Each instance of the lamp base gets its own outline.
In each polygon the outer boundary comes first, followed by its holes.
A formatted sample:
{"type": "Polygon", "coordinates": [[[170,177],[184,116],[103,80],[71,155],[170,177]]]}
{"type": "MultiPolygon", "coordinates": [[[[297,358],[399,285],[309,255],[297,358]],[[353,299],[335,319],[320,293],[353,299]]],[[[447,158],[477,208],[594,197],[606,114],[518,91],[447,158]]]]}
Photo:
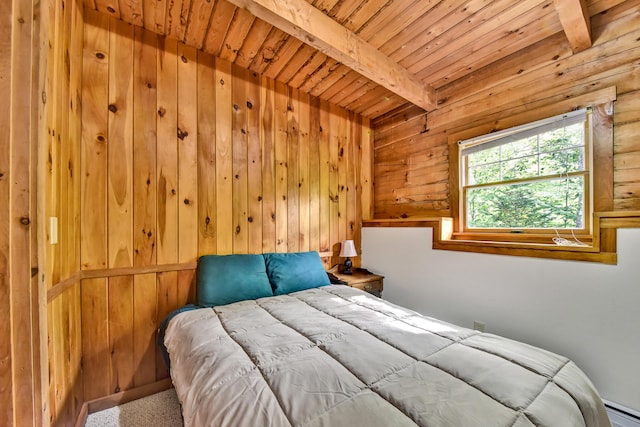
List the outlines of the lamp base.
{"type": "Polygon", "coordinates": [[[346,259],[343,265],[343,269],[341,273],[344,274],[349,274],[349,275],[353,273],[352,270],[352,261],[349,259],[351,258],[346,258],[346,259]]]}

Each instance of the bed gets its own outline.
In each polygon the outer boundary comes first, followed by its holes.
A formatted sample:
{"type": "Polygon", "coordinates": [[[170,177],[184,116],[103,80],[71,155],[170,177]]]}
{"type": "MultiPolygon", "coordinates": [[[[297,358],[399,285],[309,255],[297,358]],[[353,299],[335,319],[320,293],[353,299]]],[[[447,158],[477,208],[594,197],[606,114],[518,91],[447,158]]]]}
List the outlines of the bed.
{"type": "Polygon", "coordinates": [[[392,304],[360,290],[329,283],[317,253],[217,256],[200,258],[198,269],[198,304],[175,311],[163,323],[159,336],[168,357],[172,381],[181,404],[185,426],[430,426],[562,426],[610,426],[603,403],[591,382],[573,362],[562,356],[509,339],[456,326],[392,304]]]}

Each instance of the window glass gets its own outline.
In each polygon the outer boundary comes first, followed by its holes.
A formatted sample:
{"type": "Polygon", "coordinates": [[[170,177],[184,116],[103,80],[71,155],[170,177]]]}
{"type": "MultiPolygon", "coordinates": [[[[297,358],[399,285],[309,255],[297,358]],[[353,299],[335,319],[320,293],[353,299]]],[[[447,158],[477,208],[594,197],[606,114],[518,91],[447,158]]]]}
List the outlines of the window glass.
{"type": "Polygon", "coordinates": [[[498,186],[478,187],[469,189],[466,196],[467,204],[467,227],[472,228],[515,228],[519,229],[536,228],[580,229],[584,227],[584,178],[580,176],[569,178],[560,178],[515,184],[507,184],[498,186]]]}
{"type": "Polygon", "coordinates": [[[476,138],[469,144],[472,148],[465,148],[465,140],[461,144],[461,192],[463,199],[465,228],[510,229],[585,229],[585,215],[589,198],[588,117],[586,113],[567,121],[565,115],[544,120],[542,125],[524,126],[522,132],[505,130],[492,138],[491,134],[476,138]]]}

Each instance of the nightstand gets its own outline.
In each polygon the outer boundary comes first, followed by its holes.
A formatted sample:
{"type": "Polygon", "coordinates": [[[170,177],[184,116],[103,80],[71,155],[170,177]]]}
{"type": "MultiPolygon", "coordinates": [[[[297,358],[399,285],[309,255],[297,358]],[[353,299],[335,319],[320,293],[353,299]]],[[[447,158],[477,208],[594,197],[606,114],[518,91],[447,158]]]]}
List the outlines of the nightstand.
{"type": "Polygon", "coordinates": [[[374,274],[363,268],[353,268],[353,274],[343,274],[338,271],[340,266],[335,266],[328,271],[348,286],[360,289],[370,293],[380,298],[383,290],[383,281],[384,277],[380,275],[374,274]]]}

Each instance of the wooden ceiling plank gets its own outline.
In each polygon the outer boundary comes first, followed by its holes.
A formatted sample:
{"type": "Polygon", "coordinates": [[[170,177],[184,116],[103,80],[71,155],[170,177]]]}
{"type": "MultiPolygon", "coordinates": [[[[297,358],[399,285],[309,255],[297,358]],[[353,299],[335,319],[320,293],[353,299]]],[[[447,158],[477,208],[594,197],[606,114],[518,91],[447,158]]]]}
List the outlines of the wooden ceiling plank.
{"type": "Polygon", "coordinates": [[[277,60],[277,55],[279,51],[290,36],[287,34],[269,24],[271,29],[260,49],[252,61],[249,69],[262,75],[270,63],[277,60]]]}
{"type": "Polygon", "coordinates": [[[340,106],[344,107],[347,101],[344,100],[348,99],[352,99],[352,97],[359,93],[366,93],[367,87],[371,87],[372,84],[376,84],[365,78],[361,77],[352,84],[345,87],[333,97],[329,98],[329,101],[340,106]]]}
{"type": "MultiPolygon", "coordinates": [[[[430,49],[422,49],[418,52],[399,62],[412,71],[427,74],[430,67],[440,68],[439,61],[446,61],[450,55],[469,54],[470,46],[479,46],[478,40],[482,39],[485,45],[500,38],[504,35],[498,32],[499,28],[509,32],[508,36],[515,36],[521,27],[532,20],[546,15],[545,0],[534,2],[514,2],[507,0],[511,6],[506,9],[502,9],[498,15],[479,13],[468,19],[473,22],[473,27],[469,28],[464,25],[460,25],[439,37],[430,45],[430,49]],[[494,19],[484,19],[490,17],[494,19]]],[[[497,49],[497,45],[492,48],[497,49]]]]}
{"type": "Polygon", "coordinates": [[[408,26],[430,11],[441,3],[439,0],[414,0],[407,3],[403,10],[396,9],[397,6],[393,8],[387,9],[387,13],[383,13],[379,14],[368,22],[357,31],[358,35],[375,47],[378,48],[408,26]]]}
{"type": "Polygon", "coordinates": [[[184,42],[189,45],[198,49],[202,49],[214,8],[221,2],[198,0],[194,0],[192,6],[187,26],[186,25],[184,42]]]}
{"type": "Polygon", "coordinates": [[[340,102],[345,108],[352,111],[354,110],[353,106],[358,104],[365,99],[370,99],[366,97],[377,88],[385,89],[371,81],[367,81],[365,85],[353,91],[343,98],[340,102]]]}
{"type": "Polygon", "coordinates": [[[263,74],[265,76],[269,78],[275,79],[277,76],[288,63],[302,47],[305,43],[294,37],[288,37],[280,49],[277,53],[277,60],[268,64],[263,74]]]}
{"type": "Polygon", "coordinates": [[[592,43],[591,37],[590,18],[586,0],[554,0],[555,8],[565,33],[574,53],[576,53],[591,47],[592,43]]]}
{"type": "Polygon", "coordinates": [[[622,37],[634,29],[640,27],[638,21],[640,5],[637,1],[628,1],[614,7],[606,11],[606,13],[599,14],[593,17],[591,23],[591,28],[593,40],[595,41],[594,45],[601,44],[603,40],[610,40],[617,37],[622,37]],[[615,25],[610,24],[616,21],[620,21],[615,25]]]}
{"type": "Polygon", "coordinates": [[[453,21],[459,21],[455,16],[465,13],[463,9],[474,10],[479,10],[480,6],[481,0],[447,0],[439,3],[407,27],[403,29],[396,35],[379,47],[380,51],[389,56],[396,55],[396,57],[404,51],[413,52],[415,48],[407,47],[408,44],[415,43],[416,39],[420,39],[427,43],[438,35],[446,31],[453,21]]]}
{"type": "Polygon", "coordinates": [[[371,117],[375,118],[387,112],[406,104],[406,100],[393,94],[383,102],[377,102],[369,108],[357,112],[365,117],[371,117]]]}
{"type": "MultiPolygon", "coordinates": [[[[520,28],[517,33],[506,31],[500,33],[505,35],[499,39],[490,42],[483,38],[476,40],[470,51],[462,52],[454,58],[447,58],[438,64],[439,69],[429,69],[428,74],[434,85],[436,81],[454,81],[465,76],[475,73],[482,68],[518,52],[523,49],[529,49],[537,43],[555,34],[563,33],[559,23],[555,23],[551,12],[546,18],[534,21],[520,28]],[[503,46],[498,50],[494,49],[495,45],[503,46]]],[[[547,55],[551,60],[552,56],[548,56],[549,48],[547,47],[546,55],[538,57],[538,64],[547,55]]],[[[561,40],[558,47],[567,46],[561,40]]]]}
{"type": "Polygon", "coordinates": [[[322,60],[321,58],[315,58],[316,54],[322,55],[322,53],[307,45],[304,44],[297,50],[295,54],[282,69],[275,78],[279,81],[283,82],[292,87],[297,87],[289,83],[298,73],[302,73],[303,68],[306,68],[314,59],[318,61],[315,66],[319,66],[322,60]]]}
{"type": "Polygon", "coordinates": [[[158,34],[164,34],[166,7],[166,1],[152,0],[143,0],[142,4],[144,28],[149,30],[158,34]]]}
{"type": "Polygon", "coordinates": [[[467,96],[471,95],[482,81],[488,90],[489,81],[492,86],[505,84],[510,81],[534,70],[551,64],[559,60],[563,60],[572,54],[571,50],[564,34],[560,32],[549,38],[540,41],[528,47],[526,51],[517,52],[472,73],[455,80],[442,77],[437,81],[439,103],[443,100],[448,103],[457,102],[467,96]],[[548,48],[553,45],[553,49],[548,48]]]}
{"type": "Polygon", "coordinates": [[[167,4],[168,0],[158,0],[156,6],[157,11],[156,12],[155,26],[155,30],[158,34],[165,35],[166,33],[166,26],[167,4]]]}
{"type": "Polygon", "coordinates": [[[144,26],[143,15],[143,0],[120,0],[120,13],[121,19],[128,23],[142,27],[144,26]]]}
{"type": "Polygon", "coordinates": [[[365,80],[362,75],[350,69],[348,73],[342,78],[333,84],[323,92],[320,97],[324,99],[330,100],[337,95],[342,92],[348,87],[352,85],[360,85],[365,80]]]}
{"type": "Polygon", "coordinates": [[[359,3],[358,1],[348,1],[340,0],[335,3],[335,5],[325,14],[334,20],[341,24],[353,13],[357,10],[359,3]]]}
{"type": "Polygon", "coordinates": [[[395,127],[402,125],[403,128],[406,123],[419,117],[426,116],[426,113],[420,108],[407,103],[401,107],[390,111],[387,113],[372,120],[371,123],[372,128],[376,129],[376,141],[378,140],[378,136],[382,135],[384,138],[384,133],[391,133],[395,127]]]}
{"type": "Polygon", "coordinates": [[[234,62],[239,52],[256,18],[247,11],[243,9],[238,8],[233,17],[225,38],[220,55],[221,58],[229,61],[234,62]]]}
{"type": "Polygon", "coordinates": [[[350,68],[341,63],[337,62],[339,65],[337,69],[330,75],[323,79],[312,88],[310,89],[309,93],[314,96],[322,97],[321,95],[339,81],[349,75],[352,71],[350,68]]]}
{"type": "Polygon", "coordinates": [[[119,0],[95,0],[95,9],[110,16],[121,19],[120,11],[120,7],[118,1],[119,0]]]}
{"type": "Polygon", "coordinates": [[[323,12],[323,13],[328,14],[331,9],[337,4],[339,0],[314,0],[312,4],[318,9],[323,12]]]}
{"type": "Polygon", "coordinates": [[[346,108],[353,111],[357,111],[371,106],[375,102],[385,102],[386,98],[391,94],[387,89],[381,86],[377,85],[370,90],[354,99],[349,99],[346,105],[346,108]]]}
{"type": "Polygon", "coordinates": [[[502,26],[482,34],[479,30],[476,38],[472,38],[470,42],[462,46],[457,46],[453,54],[440,57],[438,61],[432,62],[429,58],[425,58],[425,62],[420,63],[422,70],[419,74],[429,76],[430,81],[435,81],[442,78],[446,75],[449,81],[456,80],[448,73],[459,72],[457,78],[469,74],[492,62],[502,59],[512,53],[520,47],[526,47],[554,34],[562,31],[562,27],[556,18],[554,10],[544,9],[550,12],[543,16],[539,16],[537,10],[511,21],[505,22],[502,26]]]}
{"type": "Polygon", "coordinates": [[[269,24],[259,19],[255,19],[251,28],[242,46],[238,52],[235,62],[238,65],[244,68],[250,68],[250,66],[273,27],[269,24]]]}
{"type": "Polygon", "coordinates": [[[165,34],[169,37],[179,40],[184,40],[189,14],[191,4],[191,0],[167,0],[166,18],[165,29],[165,34]]]}
{"type": "Polygon", "coordinates": [[[407,100],[428,110],[435,109],[435,90],[417,79],[406,70],[366,42],[303,0],[282,0],[277,2],[266,0],[231,0],[236,6],[246,8],[255,16],[268,22],[348,66],[370,79],[397,93],[407,100]]]}
{"type": "Polygon", "coordinates": [[[299,88],[310,76],[320,69],[327,61],[328,57],[322,53],[312,48],[309,49],[312,49],[312,54],[302,66],[297,70],[292,70],[294,74],[286,80],[288,85],[295,88],[299,88]]]}
{"type": "Polygon", "coordinates": [[[485,7],[478,9],[478,5],[475,0],[451,15],[455,17],[455,22],[447,23],[448,19],[442,24],[447,28],[440,32],[430,35],[430,40],[424,43],[417,42],[419,37],[406,44],[400,55],[392,54],[391,58],[406,67],[414,66],[418,69],[424,69],[423,63],[433,64],[445,57],[450,53],[454,53],[473,41],[477,37],[485,34],[498,26],[510,21],[526,11],[532,9],[531,3],[537,5],[545,0],[537,0],[526,2],[514,2],[510,0],[500,0],[492,2],[485,7]],[[416,63],[422,63],[418,67],[416,63]]]}
{"type": "Polygon", "coordinates": [[[376,16],[389,10],[389,7],[402,0],[371,0],[367,1],[355,2],[360,4],[358,8],[342,23],[344,27],[356,33],[368,22],[376,16]]]}
{"type": "Polygon", "coordinates": [[[206,52],[213,54],[214,56],[218,56],[220,52],[231,22],[236,10],[236,6],[224,0],[218,0],[213,10],[208,28],[206,32],[203,49],[206,52]]]}
{"type": "Polygon", "coordinates": [[[313,88],[317,86],[320,82],[336,71],[340,66],[341,64],[334,59],[323,55],[325,58],[325,62],[319,66],[316,70],[311,73],[299,87],[300,90],[306,93],[310,93],[313,88]]]}
{"type": "Polygon", "coordinates": [[[377,117],[380,115],[396,109],[402,106],[409,106],[417,108],[421,111],[425,111],[419,108],[421,107],[416,107],[412,104],[405,102],[400,98],[386,90],[386,94],[377,99],[371,99],[367,102],[360,105],[354,106],[354,111],[359,114],[365,115],[367,117],[364,113],[368,111],[375,111],[375,113],[370,113],[373,117],[377,117]]]}
{"type": "Polygon", "coordinates": [[[598,0],[594,1],[591,1],[589,5],[588,4],[589,10],[589,16],[594,16],[612,8],[624,2],[626,0],[598,0]]]}

